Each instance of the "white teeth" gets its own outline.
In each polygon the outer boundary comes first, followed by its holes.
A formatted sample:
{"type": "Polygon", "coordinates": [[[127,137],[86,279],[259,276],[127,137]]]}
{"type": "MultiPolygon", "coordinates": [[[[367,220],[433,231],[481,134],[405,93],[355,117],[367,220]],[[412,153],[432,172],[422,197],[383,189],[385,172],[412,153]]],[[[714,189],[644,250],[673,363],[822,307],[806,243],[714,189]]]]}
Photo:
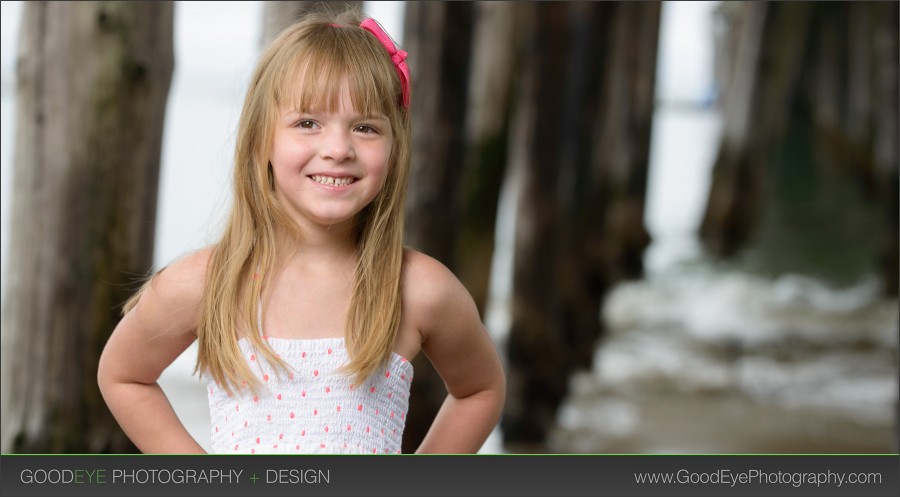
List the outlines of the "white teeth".
{"type": "Polygon", "coordinates": [[[354,182],[356,178],[349,177],[333,178],[335,177],[316,175],[312,175],[311,178],[318,183],[325,185],[332,186],[345,186],[350,184],[354,182]]]}

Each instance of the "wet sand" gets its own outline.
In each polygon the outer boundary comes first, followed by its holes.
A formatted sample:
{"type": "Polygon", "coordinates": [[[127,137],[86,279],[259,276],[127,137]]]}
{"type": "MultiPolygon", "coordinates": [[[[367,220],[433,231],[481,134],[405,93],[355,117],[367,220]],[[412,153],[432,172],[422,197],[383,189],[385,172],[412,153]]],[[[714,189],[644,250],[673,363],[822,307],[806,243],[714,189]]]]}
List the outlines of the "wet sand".
{"type": "Polygon", "coordinates": [[[568,427],[557,426],[550,437],[549,448],[554,453],[722,454],[739,453],[772,453],[777,454],[800,453],[897,453],[896,432],[894,423],[873,424],[860,422],[841,414],[806,408],[789,409],[775,405],[757,403],[738,395],[692,395],[659,393],[606,398],[597,392],[592,395],[572,399],[566,408],[594,414],[594,418],[588,422],[572,421],[568,427]]]}

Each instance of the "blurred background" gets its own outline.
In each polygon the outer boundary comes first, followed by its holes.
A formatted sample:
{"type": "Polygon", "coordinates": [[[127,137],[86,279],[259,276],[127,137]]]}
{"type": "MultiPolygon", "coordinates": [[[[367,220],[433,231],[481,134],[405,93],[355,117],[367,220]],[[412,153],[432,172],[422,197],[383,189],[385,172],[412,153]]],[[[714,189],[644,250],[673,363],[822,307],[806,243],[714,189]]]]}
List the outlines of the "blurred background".
{"type": "MultiPolygon", "coordinates": [[[[407,203],[407,244],[437,258],[453,270],[472,294],[505,362],[510,389],[502,421],[482,453],[897,453],[898,393],[898,4],[894,2],[539,2],[339,2],[364,8],[409,52],[413,93],[413,163],[407,203]]],[[[95,381],[98,355],[118,319],[121,304],[147,273],[216,240],[228,208],[234,139],[245,87],[264,43],[306,11],[324,7],[314,2],[2,2],[2,453],[114,453],[135,451],[102,403],[95,381]]],[[[159,379],[178,414],[201,445],[209,448],[209,419],[205,390],[192,373],[196,351],[192,346],[159,379]]],[[[415,450],[446,391],[426,361],[418,360],[403,449],[415,450]]]]}

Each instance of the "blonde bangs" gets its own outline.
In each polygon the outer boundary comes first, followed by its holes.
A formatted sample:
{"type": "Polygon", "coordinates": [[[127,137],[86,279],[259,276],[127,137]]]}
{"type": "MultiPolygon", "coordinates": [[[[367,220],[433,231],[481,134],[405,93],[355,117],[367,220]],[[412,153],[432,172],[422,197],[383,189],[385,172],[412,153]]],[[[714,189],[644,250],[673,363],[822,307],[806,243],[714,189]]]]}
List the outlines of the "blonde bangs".
{"type": "Polygon", "coordinates": [[[358,29],[338,26],[318,25],[310,28],[306,36],[298,41],[300,45],[285,67],[280,79],[281,83],[275,89],[274,101],[281,107],[303,112],[336,112],[346,84],[354,111],[366,116],[382,115],[394,122],[398,119],[396,102],[401,98],[399,82],[395,71],[389,60],[385,58],[385,49],[374,39],[358,29]],[[359,67],[368,68],[361,71],[359,67]]]}

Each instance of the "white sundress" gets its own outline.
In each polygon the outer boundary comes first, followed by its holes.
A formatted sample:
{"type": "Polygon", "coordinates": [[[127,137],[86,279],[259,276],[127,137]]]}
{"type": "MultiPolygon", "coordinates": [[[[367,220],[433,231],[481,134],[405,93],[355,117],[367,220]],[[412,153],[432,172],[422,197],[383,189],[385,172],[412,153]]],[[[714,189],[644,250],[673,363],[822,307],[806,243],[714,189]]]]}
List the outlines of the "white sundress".
{"type": "Polygon", "coordinates": [[[395,454],[401,452],[401,443],[408,407],[413,368],[409,361],[394,353],[384,366],[368,377],[362,385],[354,385],[350,376],[336,370],[349,359],[343,338],[311,339],[291,339],[264,337],[270,346],[290,367],[289,372],[280,371],[277,375],[275,368],[255,351],[246,338],[239,339],[239,346],[248,363],[263,385],[256,395],[246,389],[231,396],[208,375],[204,375],[207,386],[211,423],[211,444],[213,453],[249,454],[322,453],[367,454],[395,454]]]}

